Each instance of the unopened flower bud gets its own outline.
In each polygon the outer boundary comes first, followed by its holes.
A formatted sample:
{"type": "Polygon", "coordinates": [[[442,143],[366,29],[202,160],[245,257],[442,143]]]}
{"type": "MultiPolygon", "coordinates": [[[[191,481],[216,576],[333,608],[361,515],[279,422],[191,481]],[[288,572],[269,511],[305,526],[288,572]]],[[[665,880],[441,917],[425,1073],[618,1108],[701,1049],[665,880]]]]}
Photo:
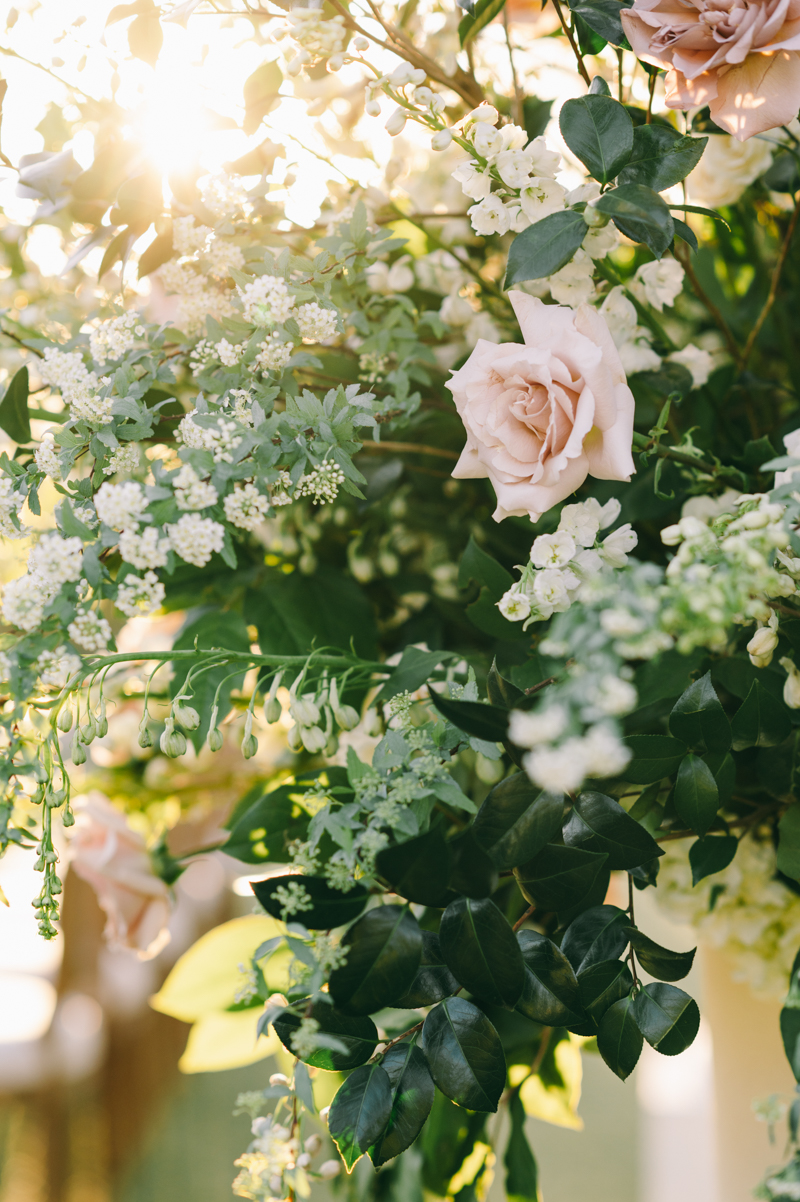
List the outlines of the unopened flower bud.
{"type": "Polygon", "coordinates": [[[244,738],[241,745],[241,749],[244,759],[250,759],[255,755],[258,749],[258,741],[256,737],[251,734],[247,734],[244,738]]]}
{"type": "Polygon", "coordinates": [[[208,746],[212,752],[216,752],[222,749],[224,740],[222,732],[217,727],[213,727],[209,731],[207,739],[208,746]]]}
{"type": "Polygon", "coordinates": [[[420,68],[412,70],[409,77],[409,82],[418,85],[423,84],[427,76],[425,71],[420,68]]]}
{"type": "MultiPolygon", "coordinates": [[[[316,1155],[320,1150],[322,1146],[322,1139],[318,1134],[314,1133],[305,1140],[304,1145],[305,1151],[311,1156],[316,1155]]],[[[270,1079],[270,1083],[272,1084],[272,1079],[270,1079]]]]}
{"type": "Polygon", "coordinates": [[[282,713],[282,707],[280,701],[275,697],[268,697],[264,705],[264,713],[267,723],[272,724],[280,720],[282,713]]]}
{"type": "Polygon", "coordinates": [[[436,132],[432,138],[431,143],[432,150],[438,152],[446,150],[451,144],[453,136],[450,129],[443,129],[436,132]]]}
{"type": "Polygon", "coordinates": [[[320,721],[320,710],[314,701],[304,698],[294,698],[290,706],[290,711],[297,721],[303,726],[314,726],[320,721]]]}
{"type": "Polygon", "coordinates": [[[329,72],[338,72],[343,66],[345,61],[345,57],[342,53],[332,55],[327,64],[329,72]]]}
{"type": "Polygon", "coordinates": [[[81,765],[85,763],[87,758],[87,754],[84,746],[81,740],[76,737],[73,742],[72,751],[72,762],[76,765],[81,765]]]}
{"type": "Polygon", "coordinates": [[[303,747],[303,741],[301,733],[301,728],[298,722],[287,731],[287,742],[290,749],[297,754],[303,747]]]}
{"type": "Polygon", "coordinates": [[[200,723],[200,717],[198,711],[192,707],[183,703],[183,699],[179,697],[176,701],[173,707],[173,719],[186,730],[194,730],[198,728],[200,723]]]}
{"type": "Polygon", "coordinates": [[[144,719],[139,728],[138,742],[139,748],[148,748],[152,746],[153,742],[152,735],[146,723],[144,719]]]}
{"type": "Polygon", "coordinates": [[[58,808],[66,801],[67,797],[66,789],[51,790],[46,796],[46,803],[49,808],[58,808]]]}
{"type": "Polygon", "coordinates": [[[57,726],[60,731],[66,733],[72,728],[73,722],[73,714],[70,705],[65,705],[58,714],[57,722],[57,726]]]}
{"type": "Polygon", "coordinates": [[[176,758],[186,753],[187,745],[185,735],[181,732],[173,729],[171,722],[168,720],[164,730],[161,735],[160,740],[160,746],[163,753],[170,758],[176,758]]]}
{"type": "Polygon", "coordinates": [[[273,1073],[269,1078],[269,1085],[272,1086],[279,1085],[290,1086],[289,1078],[284,1074],[279,1072],[277,1073],[273,1073]]]}
{"type": "Polygon", "coordinates": [[[403,132],[407,118],[406,112],[401,108],[397,107],[388,119],[385,125],[386,131],[392,136],[396,136],[403,132]]]}
{"type": "Polygon", "coordinates": [[[318,1170],[320,1177],[326,1180],[331,1179],[339,1175],[341,1168],[340,1162],[333,1160],[324,1161],[318,1170]]]}
{"type": "Polygon", "coordinates": [[[359,36],[354,39],[353,46],[357,50],[362,52],[369,49],[369,42],[367,38],[359,36]]]}
{"type": "Polygon", "coordinates": [[[788,674],[787,679],[784,684],[783,697],[785,704],[792,709],[800,709],[800,671],[791,659],[784,657],[780,661],[780,665],[785,668],[788,674]]]}
{"type": "Polygon", "coordinates": [[[402,62],[393,70],[389,77],[389,82],[396,87],[401,87],[410,82],[413,75],[413,70],[408,63],[402,62]]]}
{"type": "Polygon", "coordinates": [[[774,651],[778,643],[778,637],[777,632],[768,627],[762,627],[756,631],[746,646],[752,664],[759,668],[768,666],[772,660],[774,651]]]}
{"type": "Polygon", "coordinates": [[[300,732],[302,743],[305,748],[309,753],[314,754],[318,753],[324,750],[327,742],[327,737],[324,731],[315,725],[310,727],[301,727],[300,732]]]}
{"type": "MultiPolygon", "coordinates": [[[[75,824],[75,818],[71,810],[66,809],[61,818],[62,826],[68,828],[75,824]]],[[[54,893],[61,893],[61,883],[57,882],[58,887],[57,888],[55,880],[50,890],[54,893]]]]}
{"type": "Polygon", "coordinates": [[[669,546],[676,546],[682,540],[682,533],[679,525],[675,524],[664,528],[661,532],[661,540],[664,545],[669,546]]]}
{"type": "Polygon", "coordinates": [[[95,719],[97,732],[97,737],[104,738],[108,731],[108,722],[106,714],[106,707],[105,698],[101,696],[99,710],[99,716],[95,719]]]}
{"type": "Polygon", "coordinates": [[[340,706],[333,711],[335,720],[340,729],[349,731],[355,728],[360,722],[360,714],[353,706],[345,704],[340,706]]]}
{"type": "Polygon", "coordinates": [[[381,106],[379,102],[373,98],[365,102],[365,112],[369,115],[375,117],[379,116],[381,112],[381,106]]]}
{"type": "Polygon", "coordinates": [[[582,215],[587,226],[591,228],[601,228],[607,225],[610,220],[610,216],[596,207],[593,203],[589,203],[584,210],[582,215]]]}
{"type": "Polygon", "coordinates": [[[92,716],[89,716],[88,720],[81,728],[81,739],[87,745],[91,743],[95,737],[97,732],[96,724],[92,716]]]}

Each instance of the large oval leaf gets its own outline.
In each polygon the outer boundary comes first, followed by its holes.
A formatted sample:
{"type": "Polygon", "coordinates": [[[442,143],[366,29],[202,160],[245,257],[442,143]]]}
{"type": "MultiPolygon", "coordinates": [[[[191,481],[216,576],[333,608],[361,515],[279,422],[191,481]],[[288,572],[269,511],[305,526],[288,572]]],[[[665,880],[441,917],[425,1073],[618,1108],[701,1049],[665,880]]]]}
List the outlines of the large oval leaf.
{"type": "Polygon", "coordinates": [[[599,1024],[607,1010],[616,1002],[628,996],[633,985],[632,975],[625,963],[619,960],[606,960],[594,964],[581,973],[578,979],[578,983],[581,1001],[587,1013],[595,1024],[599,1024]]]}
{"type": "Polygon", "coordinates": [[[422,951],[422,933],[414,917],[405,907],[387,905],[372,909],[348,930],[342,940],[342,946],[347,949],[347,962],[333,971],[329,981],[330,991],[336,1005],[346,1013],[360,1015],[368,1014],[393,1003],[395,998],[405,993],[412,983],[419,967],[422,951]]]}
{"type": "Polygon", "coordinates": [[[634,1000],[634,1011],[637,1025],[645,1039],[658,1051],[665,1055],[678,1055],[691,1045],[699,1029],[700,1015],[697,1003],[687,994],[676,986],[657,982],[644,987],[634,1000]]]}
{"type": "Polygon", "coordinates": [[[619,175],[620,184],[634,183],[644,185],[659,193],[682,181],[699,162],[708,141],[707,137],[695,138],[681,135],[678,131],[661,125],[647,124],[634,128],[632,155],[619,175]]]}
{"type": "Polygon", "coordinates": [[[602,184],[608,184],[615,178],[631,157],[634,145],[633,124],[623,105],[607,96],[591,95],[567,100],[561,109],[559,124],[562,135],[569,148],[583,163],[591,175],[602,184]]]}
{"type": "Polygon", "coordinates": [[[500,742],[506,739],[508,730],[508,714],[506,710],[494,706],[473,701],[455,701],[429,689],[429,695],[436,709],[454,726],[469,736],[491,742],[500,742]]]}
{"type": "Polygon", "coordinates": [[[459,988],[459,983],[445,963],[437,934],[430,932],[422,931],[423,943],[422,957],[415,978],[406,993],[392,1002],[395,1008],[416,1008],[432,1005],[457,992],[459,988]]]}
{"type": "Polygon", "coordinates": [[[312,903],[311,908],[290,914],[288,919],[300,922],[309,929],[332,929],[353,921],[363,911],[369,896],[367,890],[357,883],[346,894],[333,888],[322,878],[287,874],[252,883],[252,888],[259,902],[268,913],[277,918],[283,918],[283,904],[275,894],[278,889],[294,883],[302,884],[312,903]]]}
{"type": "Polygon", "coordinates": [[[298,1013],[293,1010],[286,1010],[272,1022],[274,1030],[288,1051],[305,1063],[329,1071],[347,1071],[365,1063],[373,1053],[378,1042],[378,1032],[372,1020],[365,1016],[350,1016],[342,1013],[329,1003],[320,1001],[312,1002],[302,1001],[297,1005],[298,1013]],[[300,1027],[302,1019],[306,1014],[320,1024],[317,1038],[320,1045],[309,1055],[298,1055],[292,1045],[292,1035],[300,1027]]]}
{"type": "Polygon", "coordinates": [[[348,1171],[350,1173],[357,1162],[382,1135],[391,1115],[392,1105],[392,1090],[389,1077],[382,1067],[374,1063],[357,1068],[345,1081],[333,1099],[328,1117],[329,1132],[336,1145],[348,1171]]]}
{"type": "Polygon", "coordinates": [[[481,806],[471,828],[475,838],[487,852],[495,865],[501,871],[524,863],[537,854],[556,834],[561,827],[564,809],[564,795],[540,792],[533,786],[525,773],[520,772],[502,781],[491,790],[481,806]]]}
{"type": "Polygon", "coordinates": [[[710,671],[690,685],[678,699],[670,715],[669,723],[670,731],[674,736],[693,746],[702,742],[709,751],[726,753],[731,745],[731,726],[712,683],[710,671]]]}
{"type": "Polygon", "coordinates": [[[633,754],[633,758],[624,771],[624,778],[632,783],[643,784],[654,783],[669,775],[677,769],[688,748],[683,742],[665,735],[630,735],[623,741],[633,754]]]}
{"type": "Polygon", "coordinates": [[[612,870],[628,870],[664,854],[653,837],[613,799],[597,792],[584,792],[579,795],[563,831],[564,842],[569,846],[580,847],[588,851],[605,852],[608,856],[606,867],[612,870]]]}
{"type": "Polygon", "coordinates": [[[423,834],[391,847],[384,848],[376,858],[377,872],[391,884],[396,893],[410,901],[433,907],[441,906],[447,893],[451,853],[440,826],[436,826],[423,834]]]}
{"type": "Polygon", "coordinates": [[[547,1026],[574,1026],[584,1021],[585,1017],[579,995],[578,983],[571,965],[561,950],[546,936],[531,930],[521,930],[517,936],[525,965],[525,977],[522,996],[517,1004],[517,1010],[531,1020],[547,1026]]]}
{"type": "Polygon", "coordinates": [[[522,954],[513,929],[491,899],[460,898],[450,904],[443,914],[439,931],[440,946],[447,965],[460,982],[475,996],[485,1001],[514,1008],[522,993],[525,973],[522,954]]]}
{"type": "Polygon", "coordinates": [[[661,946],[635,927],[627,927],[627,934],[640,964],[648,974],[663,981],[673,982],[685,978],[691,969],[696,952],[696,947],[685,953],[675,952],[661,946]]]}
{"type": "Polygon", "coordinates": [[[674,236],[674,223],[668,208],[657,192],[640,184],[624,184],[602,195],[596,202],[597,209],[610,215],[618,229],[634,241],[643,243],[660,259],[672,241],[674,236]]]}
{"type": "Polygon", "coordinates": [[[570,909],[579,904],[590,892],[598,876],[605,866],[607,855],[549,843],[543,850],[527,864],[513,870],[524,896],[539,909],[556,911],[570,909]]]}
{"type": "Polygon", "coordinates": [[[549,215],[529,226],[516,237],[509,248],[507,271],[504,284],[506,289],[525,281],[548,277],[571,261],[576,251],[580,248],[588,228],[581,213],[571,210],[564,210],[549,215]]]}
{"type": "Polygon", "coordinates": [[[613,960],[620,956],[629,941],[626,929],[630,921],[626,912],[612,905],[600,905],[587,910],[572,921],[566,931],[561,943],[561,949],[577,975],[595,963],[606,960],[613,960]]]}
{"type": "Polygon", "coordinates": [[[463,998],[449,998],[434,1008],[425,1019],[422,1035],[422,1045],[435,1083],[442,1092],[453,1101],[469,1110],[495,1112],[505,1085],[506,1067],[501,1041],[489,1019],[475,1006],[463,998]]]}
{"type": "Polygon", "coordinates": [[[710,768],[704,760],[694,754],[687,754],[679,767],[673,798],[676,812],[686,825],[700,835],[704,835],[711,826],[715,818],[720,804],[718,787],[710,768]]]}
{"type": "Polygon", "coordinates": [[[634,1016],[632,999],[624,998],[614,1003],[602,1017],[597,1036],[598,1050],[609,1068],[624,1081],[629,1076],[639,1059],[643,1045],[643,1038],[634,1016]]]}
{"type": "Polygon", "coordinates": [[[386,1163],[410,1146],[418,1136],[427,1119],[432,1107],[435,1095],[435,1088],[425,1056],[419,1048],[413,1044],[401,1043],[389,1049],[382,1059],[381,1064],[389,1078],[392,1090],[392,1107],[389,1121],[383,1134],[370,1151],[370,1156],[376,1169],[386,1163]]]}

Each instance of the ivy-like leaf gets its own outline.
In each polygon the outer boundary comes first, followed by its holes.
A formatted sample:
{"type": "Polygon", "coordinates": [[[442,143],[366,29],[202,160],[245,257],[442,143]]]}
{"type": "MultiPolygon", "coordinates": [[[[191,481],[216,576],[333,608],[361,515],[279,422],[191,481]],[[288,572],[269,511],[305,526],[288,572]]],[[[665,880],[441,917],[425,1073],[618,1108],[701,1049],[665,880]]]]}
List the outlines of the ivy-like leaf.
{"type": "Polygon", "coordinates": [[[678,1055],[691,1045],[699,1029],[700,1015],[697,1003],[687,994],[673,985],[658,983],[646,985],[639,993],[633,1003],[636,1023],[645,1039],[658,1051],[665,1055],[678,1055]]]}
{"type": "Polygon", "coordinates": [[[328,1071],[347,1071],[365,1063],[373,1053],[378,1042],[378,1032],[372,1020],[365,1016],[356,1017],[343,1014],[327,1002],[306,1000],[298,1003],[299,1014],[285,1008],[273,1022],[274,1030],[291,1055],[298,1056],[291,1043],[292,1034],[300,1027],[303,1016],[307,1015],[319,1023],[319,1034],[330,1039],[331,1046],[320,1046],[308,1055],[299,1055],[299,1059],[305,1063],[328,1071]],[[336,1044],[343,1045],[342,1051],[336,1044]]]}
{"type": "Polygon", "coordinates": [[[525,966],[525,977],[522,996],[517,1004],[516,1009],[531,1020],[547,1026],[574,1026],[583,1022],[585,1018],[580,1000],[578,985],[572,966],[561,950],[547,937],[533,930],[522,930],[517,935],[525,966]]]}
{"type": "Polygon", "coordinates": [[[355,920],[365,908],[369,895],[364,887],[357,884],[345,894],[331,887],[324,878],[286,874],[251,883],[252,888],[259,902],[268,913],[277,918],[282,918],[283,903],[275,896],[277,889],[295,883],[302,884],[312,902],[312,909],[297,912],[291,916],[309,929],[330,929],[344,925],[355,920]]]}
{"type": "Polygon", "coordinates": [[[431,1010],[424,1022],[422,1034],[422,1045],[435,1083],[444,1094],[459,1105],[469,1110],[495,1112],[505,1085],[506,1067],[501,1041],[492,1023],[476,1006],[462,998],[456,997],[444,1001],[431,1010]]]}
{"type": "Polygon", "coordinates": [[[443,914],[439,930],[439,942],[447,965],[458,980],[470,993],[484,1001],[513,1008],[522,994],[525,975],[523,959],[517,939],[509,923],[492,900],[460,898],[450,904],[443,914]]]}
{"type": "Polygon", "coordinates": [[[382,1135],[389,1121],[392,1108],[392,1090],[389,1077],[380,1065],[373,1063],[357,1068],[343,1083],[333,1100],[328,1117],[328,1128],[349,1173],[357,1162],[382,1135]]]}
{"type": "Polygon", "coordinates": [[[662,981],[672,982],[683,979],[690,972],[697,949],[681,953],[662,947],[634,926],[628,926],[626,931],[637,958],[646,972],[662,981]]]}
{"type": "Polygon", "coordinates": [[[636,1022],[633,1011],[633,1001],[629,998],[623,998],[615,1003],[606,1011],[601,1020],[597,1036],[597,1045],[602,1057],[610,1069],[624,1081],[630,1075],[637,1063],[643,1047],[643,1037],[636,1022]]]}
{"type": "Polygon", "coordinates": [[[608,858],[606,866],[612,870],[632,869],[664,853],[653,837],[613,799],[597,792],[583,792],[578,796],[568,821],[563,830],[563,837],[566,845],[596,852],[605,852],[608,858]]]}
{"type": "Polygon", "coordinates": [[[359,1015],[373,1012],[393,1003],[394,999],[407,991],[416,976],[422,953],[422,933],[414,917],[404,906],[384,905],[371,910],[356,922],[344,935],[342,945],[347,951],[347,961],[332,972],[329,982],[330,991],[336,1005],[346,1013],[359,1015]]]}
{"type": "Polygon", "coordinates": [[[425,1056],[419,1048],[413,1044],[401,1043],[389,1049],[381,1060],[381,1065],[389,1078],[392,1091],[392,1107],[388,1123],[383,1134],[369,1153],[375,1168],[380,1167],[409,1147],[418,1136],[430,1113],[435,1095],[435,1088],[425,1056]]]}

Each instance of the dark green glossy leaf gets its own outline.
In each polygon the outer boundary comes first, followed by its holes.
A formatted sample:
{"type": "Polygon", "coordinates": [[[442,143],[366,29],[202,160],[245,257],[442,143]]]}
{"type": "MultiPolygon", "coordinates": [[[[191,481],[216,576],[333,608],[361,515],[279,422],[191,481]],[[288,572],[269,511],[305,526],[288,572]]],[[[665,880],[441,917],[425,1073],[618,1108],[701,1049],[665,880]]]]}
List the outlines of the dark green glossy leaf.
{"type": "Polygon", "coordinates": [[[332,972],[329,982],[331,995],[339,1008],[349,1014],[368,1014],[393,1003],[394,999],[407,991],[416,976],[422,953],[422,933],[414,917],[404,906],[384,905],[371,910],[356,922],[344,935],[341,945],[347,949],[347,962],[332,972]]]}
{"type": "Polygon", "coordinates": [[[441,826],[436,826],[424,834],[383,850],[376,857],[377,872],[390,883],[397,894],[413,902],[434,907],[444,904],[450,867],[450,849],[445,839],[441,826]]]}
{"type": "MultiPolygon", "coordinates": [[[[245,795],[228,821],[231,834],[224,848],[225,853],[245,862],[254,864],[271,862],[286,863],[289,858],[288,845],[294,839],[305,839],[310,816],[297,801],[308,789],[304,778],[296,783],[281,786],[263,795],[260,787],[245,795]]],[[[314,772],[313,779],[320,774],[314,772]]]]}
{"type": "Polygon", "coordinates": [[[752,746],[769,747],[778,746],[791,732],[791,722],[789,714],[783,702],[772,695],[758,680],[754,680],[744,701],[732,720],[733,748],[736,752],[752,746]]]}
{"type": "Polygon", "coordinates": [[[665,1055],[678,1055],[691,1045],[699,1029],[700,1015],[696,1002],[685,992],[672,985],[657,982],[646,986],[640,991],[634,1002],[634,1012],[637,1024],[644,1038],[658,1051],[665,1055]]]}
{"type": "Polygon", "coordinates": [[[435,1083],[444,1094],[459,1105],[469,1110],[495,1112],[505,1085],[506,1064],[499,1036],[490,1021],[476,1006],[462,998],[456,997],[442,1002],[427,1015],[422,1032],[422,1045],[435,1083]]]}
{"type": "Polygon", "coordinates": [[[543,135],[548,124],[553,103],[553,100],[542,100],[534,96],[525,96],[523,103],[523,121],[526,133],[529,141],[543,135]]]}
{"type": "Polygon", "coordinates": [[[730,753],[709,752],[703,757],[717,783],[720,801],[720,805],[725,805],[731,800],[736,778],[736,766],[730,753]]]}
{"type": "Polygon", "coordinates": [[[703,742],[708,751],[726,753],[731,745],[731,731],[730,724],[714,689],[710,671],[690,685],[677,701],[670,715],[669,726],[671,734],[692,746],[703,742]]]}
{"type": "Polygon", "coordinates": [[[536,1161],[525,1134],[526,1113],[518,1091],[514,1091],[509,1102],[510,1131],[504,1155],[505,1177],[505,1197],[508,1202],[537,1202],[540,1196],[538,1190],[538,1170],[536,1161]]]}
{"type": "Polygon", "coordinates": [[[449,845],[452,858],[449,885],[452,890],[470,897],[486,897],[492,894],[497,887],[498,875],[494,863],[477,841],[471,826],[450,840],[449,845]]]}
{"type": "Polygon", "coordinates": [[[435,1095],[435,1087],[424,1055],[418,1047],[412,1044],[401,1043],[388,1050],[381,1060],[381,1065],[389,1078],[392,1091],[392,1106],[389,1120],[383,1135],[370,1151],[370,1156],[375,1167],[380,1167],[409,1147],[418,1136],[430,1113],[435,1095]]]}
{"type": "Polygon", "coordinates": [[[618,959],[629,942],[625,929],[629,923],[628,913],[612,905],[600,905],[587,910],[572,921],[567,929],[561,942],[561,949],[578,975],[597,962],[618,959]]]}
{"type": "Polygon", "coordinates": [[[600,196],[596,202],[596,208],[610,216],[619,230],[634,241],[644,243],[659,260],[674,238],[674,223],[668,208],[657,192],[638,184],[624,184],[600,196]]]}
{"type": "Polygon", "coordinates": [[[615,1003],[628,996],[633,986],[633,978],[626,964],[618,959],[596,962],[578,976],[579,992],[582,1004],[588,1015],[598,1026],[607,1010],[615,1003]]]}
{"type": "MultiPolygon", "coordinates": [[[[620,0],[572,0],[570,6],[573,12],[581,19],[597,34],[602,38],[616,46],[629,47],[626,39],[619,14],[624,5],[620,0]]],[[[592,87],[599,77],[592,80],[592,87]]],[[[592,94],[608,94],[596,91],[592,94]]]]}
{"type": "Polygon", "coordinates": [[[622,105],[610,97],[590,94],[586,96],[567,100],[561,109],[559,124],[562,135],[569,148],[583,163],[591,175],[602,184],[609,184],[627,163],[633,150],[633,126],[630,116],[622,105]]]}
{"type": "Polygon", "coordinates": [[[501,12],[506,0],[474,0],[474,5],[470,14],[466,15],[460,22],[458,28],[460,42],[462,47],[466,46],[477,34],[501,12]]]}
{"type": "Polygon", "coordinates": [[[513,584],[513,577],[500,563],[479,546],[472,534],[459,563],[458,588],[466,589],[472,580],[479,585],[486,585],[494,599],[498,599],[513,584]]]}
{"type": "Polygon", "coordinates": [[[509,250],[507,270],[504,285],[506,289],[525,281],[548,277],[571,261],[576,251],[580,248],[588,228],[581,214],[572,209],[553,213],[528,227],[515,238],[509,250]]]}
{"type": "Polygon", "coordinates": [[[493,706],[471,701],[455,701],[429,690],[431,700],[438,711],[455,727],[470,736],[492,742],[500,742],[507,738],[508,728],[508,714],[506,710],[493,706]]]}
{"type": "Polygon", "coordinates": [[[437,666],[450,657],[450,653],[443,651],[428,651],[413,646],[404,648],[401,659],[374,699],[375,703],[383,703],[400,693],[407,691],[412,693],[425,684],[437,666]]]}
{"type": "Polygon", "coordinates": [[[704,760],[690,753],[683,760],[679,768],[673,798],[676,811],[685,824],[700,835],[705,834],[713,822],[720,804],[718,788],[712,772],[704,760]]]}
{"type": "Polygon", "coordinates": [[[446,963],[461,984],[481,1000],[513,1008],[522,994],[525,972],[522,955],[517,939],[509,923],[491,899],[460,898],[450,904],[443,914],[439,930],[439,941],[446,963]]]}
{"type": "Polygon", "coordinates": [[[423,930],[423,949],[419,968],[409,989],[403,995],[392,1002],[393,1007],[411,1009],[432,1005],[459,991],[459,984],[445,963],[437,934],[423,930]]]}
{"type": "Polygon", "coordinates": [[[504,708],[511,708],[521,699],[525,696],[524,692],[501,674],[497,666],[496,657],[492,663],[487,679],[487,695],[491,704],[504,708]]]}
{"type": "Polygon", "coordinates": [[[349,1173],[357,1162],[382,1135],[391,1115],[392,1105],[392,1090],[389,1077],[380,1065],[373,1063],[357,1068],[345,1081],[333,1099],[328,1117],[328,1128],[349,1173]]]}
{"type": "Polygon", "coordinates": [[[606,866],[612,870],[631,869],[664,853],[651,835],[613,799],[597,792],[583,792],[578,797],[563,831],[565,845],[595,852],[605,852],[608,858],[606,866]]]}
{"type": "Polygon", "coordinates": [[[29,379],[28,366],[20,367],[11,380],[0,404],[0,427],[15,443],[23,445],[31,442],[31,431],[28,413],[29,379]]]}
{"type": "Polygon", "coordinates": [[[625,779],[635,784],[649,784],[657,782],[675,771],[689,748],[682,742],[667,735],[630,735],[623,741],[633,754],[633,758],[624,771],[625,779]]]}
{"type": "Polygon", "coordinates": [[[334,1046],[328,1047],[320,1046],[310,1054],[298,1057],[305,1063],[329,1071],[347,1071],[365,1063],[373,1053],[378,1042],[378,1031],[369,1017],[356,1017],[343,1014],[332,1005],[321,1001],[301,1001],[297,1006],[298,1013],[288,1009],[273,1021],[274,1030],[290,1053],[296,1055],[291,1043],[291,1036],[300,1027],[302,1016],[307,1015],[319,1022],[319,1035],[332,1037],[333,1041],[345,1046],[343,1051],[334,1046]]]}
{"type": "Polygon", "coordinates": [[[605,1012],[600,1023],[597,1038],[598,1050],[609,1068],[623,1080],[627,1079],[637,1063],[643,1047],[643,1038],[635,1020],[633,1012],[633,1004],[630,998],[625,998],[616,1002],[605,1012]]]}
{"type": "Polygon", "coordinates": [[[577,981],[571,965],[561,950],[546,936],[531,930],[522,930],[517,935],[525,966],[525,978],[522,996],[517,1004],[517,1010],[527,1018],[547,1026],[573,1026],[582,1022],[585,1018],[580,1000],[577,981]]]}
{"type": "Polygon", "coordinates": [[[784,812],[779,821],[779,838],[777,854],[777,866],[779,871],[783,873],[791,879],[800,880],[800,804],[794,803],[784,812]]]}
{"type": "Polygon", "coordinates": [[[692,871],[692,884],[696,885],[707,876],[712,875],[725,869],[734,859],[738,846],[737,837],[730,835],[708,835],[698,839],[689,849],[689,861],[692,871]]]}
{"type": "Polygon", "coordinates": [[[697,949],[682,953],[662,947],[634,926],[629,926],[626,931],[639,962],[648,974],[662,981],[674,982],[687,976],[691,969],[697,949]]]}
{"type": "Polygon", "coordinates": [[[313,904],[310,910],[299,911],[289,916],[289,921],[298,921],[309,929],[332,929],[353,921],[365,908],[369,895],[364,887],[357,884],[346,893],[334,889],[322,878],[287,874],[252,883],[253,891],[260,903],[268,913],[277,918],[282,918],[282,904],[275,894],[277,889],[299,881],[303,885],[313,904]]]}
{"type": "Polygon", "coordinates": [[[596,853],[549,843],[546,848],[525,865],[513,870],[524,896],[541,910],[566,910],[579,905],[590,892],[600,873],[604,870],[607,858],[605,853],[596,853]]]}
{"type": "Polygon", "coordinates": [[[501,870],[514,867],[532,858],[553,838],[561,827],[564,809],[564,796],[541,792],[534,787],[525,773],[520,772],[502,781],[491,790],[478,811],[472,826],[474,837],[486,851],[497,868],[501,870]]]}
{"type": "Polygon", "coordinates": [[[352,643],[356,653],[366,658],[373,658],[377,649],[377,630],[371,603],[352,576],[332,567],[320,566],[311,577],[302,573],[285,574],[277,569],[261,568],[259,574],[259,588],[247,591],[244,603],[244,621],[256,625],[262,654],[306,654],[312,645],[340,648],[348,652],[352,643]]]}
{"type": "Polygon", "coordinates": [[[683,136],[675,130],[660,125],[646,124],[634,128],[633,154],[619,176],[620,184],[632,183],[645,185],[657,192],[663,191],[682,181],[694,168],[701,158],[708,139],[683,136]]]}
{"type": "Polygon", "coordinates": [[[697,252],[699,248],[699,244],[696,236],[694,232],[688,224],[673,215],[673,223],[675,232],[675,236],[681,238],[693,251],[697,252]]]}
{"type": "Polygon", "coordinates": [[[780,1014],[780,1029],[785,1052],[796,1081],[800,1084],[800,951],[795,958],[790,975],[789,991],[780,1014]]]}

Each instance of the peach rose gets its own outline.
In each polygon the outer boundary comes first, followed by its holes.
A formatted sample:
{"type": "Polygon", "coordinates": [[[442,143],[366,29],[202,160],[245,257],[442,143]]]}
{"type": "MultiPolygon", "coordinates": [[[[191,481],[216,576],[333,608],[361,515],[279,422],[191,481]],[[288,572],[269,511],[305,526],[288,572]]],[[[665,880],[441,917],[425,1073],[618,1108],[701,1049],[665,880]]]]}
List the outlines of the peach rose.
{"type": "Polygon", "coordinates": [[[143,838],[129,826],[122,814],[99,792],[93,792],[75,804],[76,822],[70,842],[70,861],[72,869],[92,886],[107,917],[106,936],[112,944],[135,949],[141,959],[153,958],[171,938],[167,927],[171,910],[170,894],[166,884],[154,874],[143,838]]]}
{"type": "Polygon", "coordinates": [[[497,344],[479,340],[469,359],[453,376],[448,385],[467,432],[467,443],[452,476],[459,478],[489,477],[498,499],[495,520],[528,514],[533,521],[576,490],[589,474],[599,479],[628,480],[635,470],[631,454],[634,402],[619,356],[603,316],[586,303],[576,309],[549,304],[519,291],[508,293],[526,342],[497,344]]]}
{"type": "Polygon", "coordinates": [[[666,79],[666,102],[669,107],[686,109],[708,105],[713,121],[740,141],[789,122],[798,115],[800,100],[800,0],[680,0],[636,0],[631,8],[620,10],[623,27],[637,58],[669,70],[666,79]]]}

